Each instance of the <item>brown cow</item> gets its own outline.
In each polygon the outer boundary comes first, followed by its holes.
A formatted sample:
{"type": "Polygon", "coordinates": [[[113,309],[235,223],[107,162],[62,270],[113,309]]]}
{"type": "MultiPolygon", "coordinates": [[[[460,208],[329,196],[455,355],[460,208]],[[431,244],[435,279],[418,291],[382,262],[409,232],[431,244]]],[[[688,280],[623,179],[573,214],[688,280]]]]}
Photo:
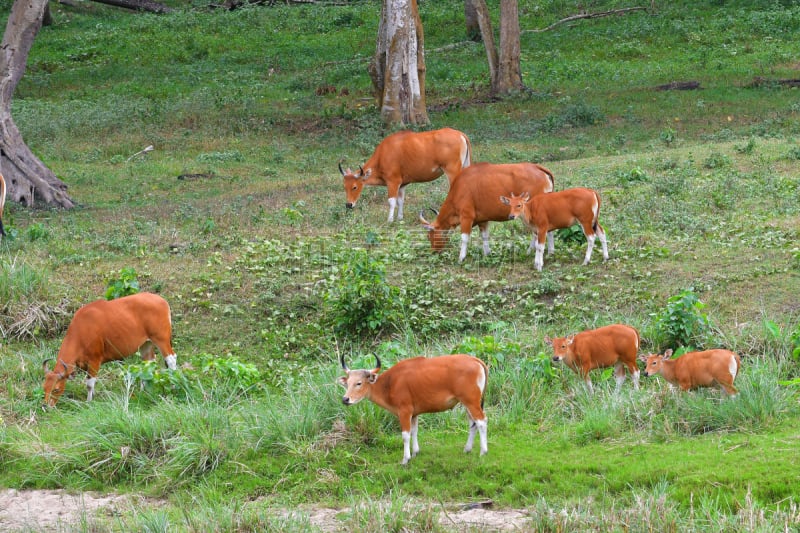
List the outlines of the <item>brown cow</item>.
{"type": "Polygon", "coordinates": [[[529,163],[502,164],[476,163],[465,169],[452,185],[434,221],[429,223],[420,212],[419,218],[428,234],[433,251],[443,250],[447,232],[457,225],[461,230],[461,245],[459,261],[465,260],[471,230],[475,225],[479,226],[482,235],[484,256],[489,253],[488,222],[493,221],[508,221],[510,209],[498,200],[500,196],[513,194],[517,192],[534,196],[544,193],[552,193],[554,186],[553,174],[541,165],[529,163]]]}
{"type": "Polygon", "coordinates": [[[471,452],[476,431],[480,434],[480,455],[487,454],[487,420],[483,408],[483,396],[487,383],[488,369],[480,359],[465,354],[445,355],[431,358],[419,357],[403,360],[381,374],[381,362],[376,355],[377,368],[371,370],[350,370],[347,366],[342,353],[341,364],[346,373],[339,381],[347,390],[343,400],[344,405],[353,405],[366,398],[399,418],[404,446],[402,465],[406,463],[419,452],[418,434],[418,418],[419,414],[446,411],[461,403],[465,406],[470,420],[469,436],[464,451],[471,452]]]}
{"type": "Polygon", "coordinates": [[[702,387],[720,386],[724,393],[734,396],[739,393],[733,384],[741,367],[741,359],[736,353],[723,349],[715,349],[703,351],[688,352],[675,359],[670,359],[673,352],[670,348],[663,355],[655,354],[639,358],[645,362],[645,376],[652,376],[656,374],[661,374],[671,387],[677,386],[686,391],[702,387]]]}
{"type": "Polygon", "coordinates": [[[542,271],[545,237],[547,237],[548,253],[554,254],[553,230],[567,228],[579,222],[587,241],[587,249],[583,265],[590,262],[596,236],[600,239],[604,260],[608,259],[607,243],[604,229],[599,223],[600,196],[595,190],[584,188],[573,188],[531,198],[528,193],[510,197],[500,196],[501,202],[510,207],[509,219],[521,218],[528,227],[532,229],[537,242],[531,241],[536,251],[534,265],[538,271],[542,271]]]}
{"type": "Polygon", "coordinates": [[[592,369],[609,367],[614,366],[615,370],[616,389],[619,390],[626,377],[625,370],[626,366],[631,376],[635,389],[639,389],[639,370],[636,362],[640,341],[639,333],[635,328],[622,324],[614,324],[560,338],[553,338],[545,337],[544,342],[551,345],[554,351],[553,361],[564,361],[569,367],[583,378],[590,392],[594,392],[589,373],[592,369]]]}
{"type": "Polygon", "coordinates": [[[376,148],[373,154],[356,175],[351,169],[343,170],[340,163],[339,170],[343,176],[347,208],[354,207],[365,185],[387,187],[389,210],[388,222],[392,222],[397,207],[397,219],[402,221],[405,192],[405,187],[410,183],[430,182],[445,174],[451,183],[461,171],[471,163],[471,144],[467,135],[450,127],[437,130],[424,132],[399,131],[386,137],[376,148]]]}
{"type": "Polygon", "coordinates": [[[102,364],[109,361],[120,360],[140,351],[143,359],[151,361],[154,357],[154,347],[158,348],[171,371],[176,368],[176,356],[171,344],[172,329],[169,304],[160,296],[150,293],[139,293],[110,301],[98,300],[85,305],[76,312],[67,330],[52,371],[47,372],[47,360],[42,364],[46,374],[43,386],[46,406],[54,406],[64,391],[66,381],[77,368],[87,372],[88,401],[92,401],[97,374],[102,364]]]}

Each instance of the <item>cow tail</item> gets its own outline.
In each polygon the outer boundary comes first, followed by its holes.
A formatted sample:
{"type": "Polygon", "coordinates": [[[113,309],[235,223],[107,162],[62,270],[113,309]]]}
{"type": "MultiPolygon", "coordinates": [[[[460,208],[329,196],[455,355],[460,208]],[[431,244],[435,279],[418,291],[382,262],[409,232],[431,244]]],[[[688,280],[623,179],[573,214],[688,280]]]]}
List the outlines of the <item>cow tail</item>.
{"type": "Polygon", "coordinates": [[[481,396],[481,401],[480,406],[483,411],[484,407],[484,404],[485,400],[486,392],[488,389],[488,373],[489,375],[488,369],[488,365],[487,365],[482,361],[480,361],[483,367],[485,378],[485,382],[483,394],[481,396]]]}
{"type": "Polygon", "coordinates": [[[538,164],[534,164],[545,173],[546,173],[549,179],[551,186],[551,192],[555,190],[554,176],[552,172],[550,170],[543,166],[538,164]]]}
{"type": "Polygon", "coordinates": [[[462,170],[467,167],[471,165],[471,155],[472,151],[470,139],[465,135],[461,134],[463,135],[463,140],[465,141],[467,150],[462,161],[462,170]]]}
{"type": "MultiPolygon", "coordinates": [[[[593,231],[597,234],[598,233],[599,219],[599,214],[601,203],[600,195],[597,191],[593,191],[597,202],[597,210],[594,216],[592,226],[593,231]]],[[[638,336],[638,331],[637,334],[638,336]]]]}

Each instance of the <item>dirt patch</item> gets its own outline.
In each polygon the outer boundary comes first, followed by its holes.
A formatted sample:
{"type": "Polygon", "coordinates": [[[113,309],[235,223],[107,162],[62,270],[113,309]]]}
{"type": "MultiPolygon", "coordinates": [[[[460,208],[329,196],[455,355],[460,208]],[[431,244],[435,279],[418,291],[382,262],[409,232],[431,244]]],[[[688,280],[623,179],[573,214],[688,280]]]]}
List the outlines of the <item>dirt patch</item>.
{"type": "MultiPolygon", "coordinates": [[[[0,493],[0,531],[44,531],[69,530],[71,526],[78,526],[129,512],[136,506],[145,505],[149,508],[159,505],[158,501],[147,501],[126,495],[104,495],[86,492],[74,494],[59,490],[26,490],[2,489],[0,493]]],[[[480,507],[465,509],[442,509],[439,514],[440,525],[450,531],[517,531],[526,529],[528,514],[518,510],[496,510],[480,507]]],[[[284,516],[295,514],[308,516],[311,525],[322,532],[329,533],[341,531],[344,526],[343,517],[349,514],[350,509],[338,509],[309,506],[303,506],[292,511],[287,510],[275,512],[284,516]]]]}
{"type": "Polygon", "coordinates": [[[77,524],[100,513],[110,516],[121,512],[130,508],[131,497],[115,495],[100,495],[86,492],[74,494],[58,490],[23,490],[5,489],[0,491],[0,531],[40,530],[49,531],[60,530],[65,526],[77,524]]]}

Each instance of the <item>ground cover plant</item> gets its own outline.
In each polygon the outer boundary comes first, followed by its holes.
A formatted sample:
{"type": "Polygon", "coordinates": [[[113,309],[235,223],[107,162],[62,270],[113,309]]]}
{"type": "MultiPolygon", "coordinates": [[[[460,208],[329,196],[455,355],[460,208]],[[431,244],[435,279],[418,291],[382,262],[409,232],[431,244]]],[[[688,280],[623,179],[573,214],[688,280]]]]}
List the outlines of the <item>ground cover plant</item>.
{"type": "MultiPolygon", "coordinates": [[[[413,214],[441,203],[448,188],[445,180],[411,186],[404,222],[387,223],[385,189],[367,188],[353,211],[345,209],[338,163],[356,168],[389,131],[378,121],[366,70],[377,30],[377,3],[254,6],[226,12],[181,4],[172,15],[131,15],[109,7],[52,5],[56,24],[41,30],[13,103],[13,115],[30,147],[66,182],[80,207],[67,211],[7,205],[3,221],[9,235],[0,246],[0,487],[115,492],[148,497],[115,516],[86,516],[73,530],[309,530],[314,508],[338,508],[336,528],[364,530],[447,531],[447,506],[491,499],[497,508],[523,510],[529,530],[769,530],[797,528],[800,335],[800,178],[798,89],[776,82],[798,77],[797,41],[800,7],[795,2],[656,2],[657,10],[576,23],[522,36],[523,79],[530,89],[510,98],[491,102],[483,45],[465,40],[462,2],[447,0],[420,5],[426,32],[427,94],[432,127],[455,127],[471,136],[476,161],[537,161],[554,171],[557,189],[583,185],[600,191],[611,260],[580,265],[586,243],[579,230],[563,231],[541,274],[534,270],[527,232],[519,221],[491,225],[492,254],[484,257],[475,234],[466,261],[458,264],[458,235],[436,255],[413,214]],[[376,353],[387,366],[408,356],[470,352],[491,365],[486,401],[490,453],[463,455],[464,410],[420,417],[422,453],[403,468],[397,462],[402,443],[395,417],[372,405],[342,406],[339,357],[344,352],[351,368],[371,368],[376,353]],[[94,402],[87,404],[82,380],[71,381],[56,410],[41,411],[42,360],[55,354],[73,312],[85,302],[139,290],[158,292],[172,304],[178,372],[134,358],[102,368],[94,402]],[[642,353],[723,346],[744,359],[737,399],[723,399],[716,390],[676,395],[656,376],[635,392],[628,380],[617,395],[611,370],[596,372],[591,396],[574,373],[551,362],[544,339],[616,322],[629,323],[642,333],[642,353]],[[701,82],[699,91],[663,91],[654,87],[688,79],[701,82]]],[[[542,28],[579,10],[573,2],[519,2],[522,30],[542,28]]],[[[629,7],[630,2],[590,2],[590,11],[629,7]]]]}

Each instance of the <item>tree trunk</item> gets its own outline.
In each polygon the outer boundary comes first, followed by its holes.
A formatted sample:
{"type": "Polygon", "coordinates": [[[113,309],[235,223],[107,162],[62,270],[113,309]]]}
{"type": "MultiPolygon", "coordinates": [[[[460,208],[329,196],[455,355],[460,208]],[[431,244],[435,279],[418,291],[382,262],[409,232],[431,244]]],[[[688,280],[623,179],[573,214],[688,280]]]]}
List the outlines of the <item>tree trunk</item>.
{"type": "Polygon", "coordinates": [[[496,85],[496,79],[498,72],[498,54],[496,49],[490,15],[485,0],[466,0],[471,2],[476,12],[483,41],[486,52],[490,76],[490,84],[492,91],[496,85]]]}
{"type": "Polygon", "coordinates": [[[517,0],[501,0],[500,7],[500,45],[498,71],[492,91],[493,95],[507,95],[520,90],[524,88],[521,75],[520,56],[520,31],[517,0]]]}
{"type": "Polygon", "coordinates": [[[0,50],[0,172],[4,174],[9,199],[29,206],[33,205],[35,199],[40,199],[46,203],[68,208],[73,207],[74,203],[66,192],[67,186],[33,154],[24,142],[11,114],[11,103],[14,91],[25,71],[27,58],[35,38],[40,28],[48,0],[14,0],[0,50]]]}
{"type": "Polygon", "coordinates": [[[424,34],[416,0],[383,0],[375,55],[370,65],[369,70],[381,115],[386,124],[429,124],[425,102],[425,91],[424,34]]]}
{"type": "Polygon", "coordinates": [[[468,39],[474,42],[481,42],[481,36],[480,25],[477,11],[472,0],[465,0],[465,23],[466,35],[468,39]]]}

